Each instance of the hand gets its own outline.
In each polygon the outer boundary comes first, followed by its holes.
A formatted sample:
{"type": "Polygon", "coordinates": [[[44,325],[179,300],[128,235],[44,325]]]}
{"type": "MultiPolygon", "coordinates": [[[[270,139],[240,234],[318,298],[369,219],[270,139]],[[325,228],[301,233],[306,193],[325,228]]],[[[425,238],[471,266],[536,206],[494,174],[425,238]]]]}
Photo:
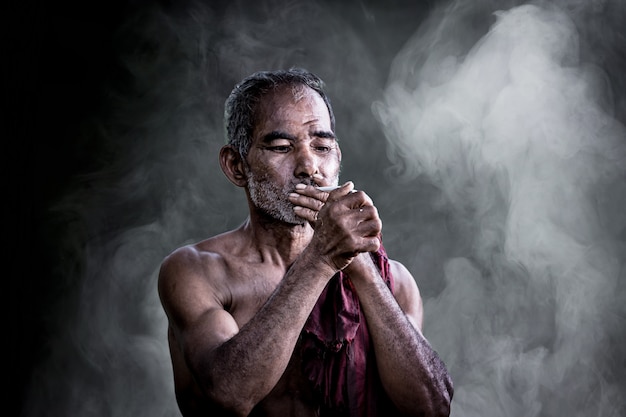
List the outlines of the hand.
{"type": "Polygon", "coordinates": [[[289,195],[289,200],[295,205],[294,210],[298,216],[308,221],[314,229],[317,221],[319,212],[329,197],[329,193],[321,190],[314,186],[308,186],[304,184],[297,184],[295,188],[296,192],[289,195]]]}
{"type": "Polygon", "coordinates": [[[295,211],[301,217],[309,221],[316,230],[307,250],[316,250],[320,256],[326,257],[330,265],[339,270],[349,265],[357,254],[364,252],[370,252],[378,250],[380,243],[379,237],[382,227],[382,223],[370,197],[362,191],[353,192],[354,186],[352,182],[348,182],[341,187],[329,193],[319,190],[313,186],[298,186],[295,193],[290,196],[290,201],[296,205],[295,211]]]}

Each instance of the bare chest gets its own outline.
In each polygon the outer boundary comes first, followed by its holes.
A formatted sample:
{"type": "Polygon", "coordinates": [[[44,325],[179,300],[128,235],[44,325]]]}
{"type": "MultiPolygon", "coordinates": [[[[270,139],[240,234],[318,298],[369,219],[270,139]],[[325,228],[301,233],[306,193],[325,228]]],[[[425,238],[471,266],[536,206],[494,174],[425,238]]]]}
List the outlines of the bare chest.
{"type": "MultiPolygon", "coordinates": [[[[299,417],[318,416],[318,406],[315,401],[311,385],[302,371],[302,360],[300,354],[300,343],[294,347],[294,352],[285,371],[273,389],[254,409],[250,416],[255,417],[299,417]]],[[[236,320],[240,328],[253,318],[264,306],[281,282],[286,270],[279,268],[262,265],[253,265],[233,271],[228,283],[229,302],[224,307],[236,320]]]]}
{"type": "Polygon", "coordinates": [[[224,284],[223,297],[224,309],[230,313],[236,321],[240,328],[248,322],[264,305],[280,284],[283,277],[286,271],[281,268],[260,264],[241,264],[231,269],[224,284]]]}

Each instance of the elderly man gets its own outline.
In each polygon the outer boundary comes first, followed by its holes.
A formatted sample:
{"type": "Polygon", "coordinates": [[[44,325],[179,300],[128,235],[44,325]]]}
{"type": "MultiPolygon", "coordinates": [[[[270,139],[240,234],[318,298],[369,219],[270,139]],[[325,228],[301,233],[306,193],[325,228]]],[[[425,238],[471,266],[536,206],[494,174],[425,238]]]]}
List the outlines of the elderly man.
{"type": "Polygon", "coordinates": [[[342,154],[334,133],[334,114],[319,77],[302,69],[254,73],[236,86],[226,102],[225,120],[228,142],[221,150],[219,160],[226,178],[246,192],[250,215],[239,228],[175,250],[162,263],[159,279],[159,294],[169,321],[168,335],[178,404],[184,416],[234,415],[239,416],[449,416],[453,387],[444,364],[421,333],[423,313],[420,294],[414,278],[401,263],[388,259],[381,241],[382,222],[370,197],[348,182],[333,189],[338,183],[342,154]]]}

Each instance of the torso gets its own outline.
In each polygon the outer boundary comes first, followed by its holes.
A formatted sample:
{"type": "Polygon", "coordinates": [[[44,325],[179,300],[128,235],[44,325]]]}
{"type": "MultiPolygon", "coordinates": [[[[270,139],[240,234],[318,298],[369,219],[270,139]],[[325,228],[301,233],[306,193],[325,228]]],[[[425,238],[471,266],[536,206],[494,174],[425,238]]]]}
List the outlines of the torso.
{"type": "Polygon", "coordinates": [[[258,404],[250,415],[255,417],[259,416],[273,416],[298,417],[319,416],[318,408],[315,402],[313,393],[308,381],[305,380],[301,370],[301,362],[299,352],[299,346],[297,346],[289,364],[282,377],[272,391],[267,395],[265,399],[258,404]]]}
{"type": "MultiPolygon", "coordinates": [[[[258,312],[278,285],[287,269],[277,267],[270,262],[264,262],[257,259],[229,255],[222,258],[225,269],[223,276],[229,278],[218,285],[220,294],[223,299],[224,309],[230,313],[241,328],[258,312]]],[[[302,372],[299,345],[297,345],[290,361],[283,375],[273,389],[253,410],[250,415],[255,417],[268,416],[285,417],[294,416],[303,417],[319,415],[318,408],[315,403],[312,389],[302,372]]],[[[188,375],[183,379],[189,382],[187,391],[199,393],[185,365],[177,343],[173,343],[173,334],[169,331],[170,343],[170,348],[179,352],[172,352],[172,357],[177,371],[188,375]],[[180,358],[177,365],[175,358],[180,358]]],[[[213,244],[206,243],[197,245],[200,250],[210,250],[213,244]]],[[[214,410],[208,410],[204,415],[216,415],[214,410]]]]}

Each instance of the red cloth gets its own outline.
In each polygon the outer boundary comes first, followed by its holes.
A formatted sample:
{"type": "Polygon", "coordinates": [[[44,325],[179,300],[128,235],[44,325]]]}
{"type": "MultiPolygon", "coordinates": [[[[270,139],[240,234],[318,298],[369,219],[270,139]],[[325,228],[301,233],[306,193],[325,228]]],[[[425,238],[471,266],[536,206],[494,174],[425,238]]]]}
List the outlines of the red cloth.
{"type": "MultiPolygon", "coordinates": [[[[303,371],[313,385],[315,390],[320,396],[327,414],[357,417],[374,416],[378,415],[377,408],[383,415],[390,410],[382,406],[388,402],[380,384],[373,350],[365,318],[361,310],[358,297],[351,281],[345,273],[339,272],[329,282],[316,303],[304,327],[302,337],[303,371]]],[[[385,251],[381,244],[380,250],[371,255],[388,287],[393,291],[393,279],[389,270],[389,262],[385,251]]]]}

